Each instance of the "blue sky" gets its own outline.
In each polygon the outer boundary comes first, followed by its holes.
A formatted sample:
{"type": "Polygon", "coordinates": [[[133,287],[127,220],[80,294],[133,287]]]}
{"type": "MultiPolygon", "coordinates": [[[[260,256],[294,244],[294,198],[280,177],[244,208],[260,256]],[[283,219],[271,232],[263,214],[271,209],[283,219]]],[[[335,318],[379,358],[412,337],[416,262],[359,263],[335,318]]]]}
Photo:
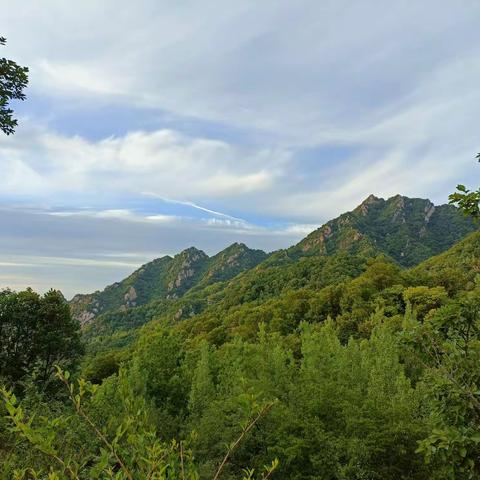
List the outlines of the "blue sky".
{"type": "Polygon", "coordinates": [[[473,155],[480,150],[478,128],[480,105],[480,4],[476,1],[304,1],[106,1],[88,0],[81,2],[27,1],[18,2],[0,1],[2,12],[1,34],[9,39],[1,54],[31,67],[27,101],[15,105],[20,124],[15,137],[0,137],[0,222],[0,286],[45,288],[60,288],[67,296],[100,288],[119,279],[144,262],[195,245],[211,255],[236,240],[266,251],[288,246],[325,221],[355,206],[371,193],[385,197],[399,193],[444,203],[453,187],[460,182],[475,185],[480,177],[473,155]]]}

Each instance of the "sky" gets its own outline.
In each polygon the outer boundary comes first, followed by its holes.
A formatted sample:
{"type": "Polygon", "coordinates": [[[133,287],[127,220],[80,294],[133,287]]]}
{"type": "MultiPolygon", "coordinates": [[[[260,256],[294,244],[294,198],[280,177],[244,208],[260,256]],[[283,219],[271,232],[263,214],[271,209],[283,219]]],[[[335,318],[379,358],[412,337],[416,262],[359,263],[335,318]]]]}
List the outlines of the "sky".
{"type": "Polygon", "coordinates": [[[0,288],[60,289],[68,297],[97,290],[122,278],[142,264],[162,255],[172,255],[193,245],[212,255],[235,241],[269,251],[292,245],[326,221],[354,207],[371,193],[386,198],[399,193],[445,203],[456,184],[478,185],[480,169],[473,158],[480,149],[478,125],[480,108],[480,4],[479,0],[370,1],[248,0],[160,1],[146,0],[20,1],[1,0],[0,34],[8,38],[1,54],[31,68],[26,101],[12,104],[20,123],[14,136],[0,136],[0,288]]]}

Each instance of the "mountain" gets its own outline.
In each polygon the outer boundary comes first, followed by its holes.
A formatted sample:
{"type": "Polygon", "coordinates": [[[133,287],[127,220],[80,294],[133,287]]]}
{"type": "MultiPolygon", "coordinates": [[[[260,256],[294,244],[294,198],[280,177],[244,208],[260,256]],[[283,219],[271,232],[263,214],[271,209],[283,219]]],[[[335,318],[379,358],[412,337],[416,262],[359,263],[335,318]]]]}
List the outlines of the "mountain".
{"type": "MultiPolygon", "coordinates": [[[[78,312],[95,316],[81,334],[87,350],[79,367],[79,376],[97,385],[91,391],[93,414],[112,436],[123,424],[119,411],[129,413],[135,396],[133,415],[143,406],[139,416],[148,420],[148,432],[175,447],[174,437],[196,431],[190,446],[204,478],[213,478],[226,453],[217,446],[234,444],[242,425],[254,425],[235,462],[229,462],[224,477],[240,478],[242,466],[250,459],[252,471],[268,465],[274,455],[280,459],[279,480],[328,478],[441,479],[460,463],[459,474],[464,475],[467,460],[472,466],[470,478],[478,478],[475,401],[466,393],[479,390],[478,359],[480,295],[480,230],[459,238],[475,227],[450,207],[435,207],[425,200],[396,197],[386,200],[370,197],[352,212],[332,220],[293,247],[268,255],[235,243],[212,258],[194,248],[148,263],[121,282],[89,296],[77,297],[78,312]],[[430,463],[430,452],[441,451],[430,463]],[[428,445],[427,457],[419,446],[428,445]],[[449,249],[430,257],[455,242],[449,249]]],[[[82,426],[68,434],[71,455],[81,451],[82,466],[99,456],[96,451],[82,448],[86,438],[95,447],[96,438],[88,439],[82,426]]],[[[21,466],[26,451],[23,443],[12,458],[21,466]]],[[[62,448],[66,431],[64,427],[51,441],[62,448]]],[[[172,465],[182,464],[182,450],[178,462],[169,449],[166,454],[172,465]]],[[[37,409],[36,396],[26,396],[24,403],[37,409]]],[[[21,303],[32,309],[28,299],[32,292],[22,292],[21,303]]],[[[49,318],[56,329],[59,304],[49,318]]],[[[40,405],[44,412],[49,396],[48,389],[40,405]]],[[[18,316],[7,301],[4,310],[18,316]]],[[[127,437],[123,452],[130,445],[127,437]]]]}
{"type": "Polygon", "coordinates": [[[188,249],[174,258],[166,257],[146,265],[115,287],[121,293],[116,302],[107,302],[110,287],[91,296],[77,296],[72,303],[73,308],[79,306],[76,315],[87,324],[97,317],[86,334],[91,338],[101,334],[109,335],[114,332],[131,331],[155,318],[161,318],[171,323],[196,317],[197,324],[206,328],[213,316],[220,318],[244,305],[258,305],[281,297],[284,293],[304,289],[319,291],[331,285],[337,285],[357,277],[365,270],[367,263],[380,255],[404,267],[418,264],[431,256],[442,252],[476,228],[473,223],[454,207],[447,205],[436,207],[428,200],[396,196],[386,200],[371,195],[355,209],[325,224],[294,246],[267,256],[264,252],[252,250],[241,244],[234,244],[211,258],[196,249],[188,249]],[[131,278],[138,276],[138,272],[148,271],[161,262],[166,264],[164,271],[145,276],[149,296],[142,295],[140,289],[134,285],[137,306],[126,301],[124,296],[131,298],[131,278]],[[97,303],[104,307],[99,311],[97,303]],[[205,323],[201,318],[205,312],[205,323]]]}
{"type": "Polygon", "coordinates": [[[154,300],[179,298],[195,286],[205,287],[214,282],[228,280],[243,271],[252,268],[266,258],[267,254],[263,251],[250,249],[243,244],[235,243],[211,258],[202,251],[192,247],[185,250],[173,257],[165,256],[154,260],[142,266],[125,279],[108,286],[102,291],[84,295],[80,294],[73,297],[70,304],[73,315],[84,325],[89,323],[95,318],[105,312],[118,309],[124,311],[130,308],[144,305],[154,300]]]}
{"type": "Polygon", "coordinates": [[[208,293],[203,309],[198,309],[198,299],[187,295],[157,317],[158,322],[150,322],[145,327],[147,331],[161,325],[168,324],[184,333],[187,338],[203,339],[220,346],[239,337],[255,342],[261,324],[267,331],[294,338],[298,331],[298,326],[304,321],[317,324],[331,318],[335,323],[338,334],[346,343],[350,337],[369,336],[375,316],[381,315],[396,328],[400,327],[405,311],[405,296],[410,293],[412,302],[433,298],[445,292],[451,299],[480,285],[480,232],[474,232],[444,252],[410,268],[402,268],[393,259],[386,256],[364,256],[340,252],[330,255],[303,258],[293,264],[263,269],[262,264],[230,281],[221,292],[208,297],[208,293]],[[186,316],[179,317],[173,314],[175,309],[189,312],[186,316]],[[198,310],[194,314],[189,309],[192,305],[198,310]],[[269,290],[264,287],[268,284],[274,286],[269,290]]]}
{"type": "Polygon", "coordinates": [[[447,249],[476,228],[473,221],[459,213],[453,205],[436,206],[428,199],[410,198],[398,195],[386,200],[371,195],[356,208],[327,223],[309,235],[297,245],[290,249],[290,254],[298,256],[321,254],[329,254],[343,250],[351,252],[379,251],[389,256],[402,266],[410,267],[447,249]]]}
{"type": "Polygon", "coordinates": [[[198,283],[196,287],[203,287],[216,282],[229,280],[242,272],[253,268],[267,258],[267,254],[261,250],[257,250],[249,249],[245,244],[236,242],[214,256],[210,258],[204,275],[198,283]]]}

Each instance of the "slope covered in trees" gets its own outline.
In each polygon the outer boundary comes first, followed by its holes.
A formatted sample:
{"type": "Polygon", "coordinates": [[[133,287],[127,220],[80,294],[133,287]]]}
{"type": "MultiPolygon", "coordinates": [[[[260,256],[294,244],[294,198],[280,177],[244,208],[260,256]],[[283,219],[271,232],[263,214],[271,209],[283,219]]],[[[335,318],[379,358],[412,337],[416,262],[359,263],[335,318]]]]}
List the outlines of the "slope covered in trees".
{"type": "Polygon", "coordinates": [[[474,229],[472,220],[460,214],[457,209],[450,205],[436,206],[428,200],[405,197],[398,195],[386,200],[371,195],[353,211],[342,215],[311,234],[289,251],[295,254],[336,252],[340,249],[355,250],[371,248],[387,255],[403,266],[412,266],[447,249],[474,229]]]}
{"type": "MultiPolygon", "coordinates": [[[[4,478],[12,478],[14,469],[33,468],[43,476],[52,468],[60,478],[153,478],[156,467],[170,473],[157,478],[216,478],[341,479],[468,479],[480,476],[480,412],[478,396],[480,349],[480,232],[460,237],[475,228],[449,207],[427,215],[425,201],[405,200],[401,209],[396,198],[385,201],[370,198],[364,206],[334,221],[325,226],[291,249],[280,251],[232,274],[221,275],[228,256],[217,256],[217,263],[198,254],[198,263],[208,262],[183,292],[168,297],[151,278],[146,284],[162,295],[145,297],[146,304],[117,309],[115,302],[83,330],[87,353],[75,376],[85,377],[94,384],[71,382],[73,404],[67,401],[61,391],[45,392],[34,385],[27,387],[19,404],[4,390],[10,417],[0,423],[0,469],[4,478]],[[410,267],[414,257],[442,251],[454,238],[439,235],[446,214],[456,226],[444,229],[461,240],[449,249],[410,267]],[[13,421],[23,436],[23,441],[6,427],[13,421]]],[[[179,262],[164,260],[172,269],[148,264],[164,280],[166,270],[176,276],[179,262]]],[[[141,268],[132,281],[141,293],[141,268]]]]}
{"type": "Polygon", "coordinates": [[[173,258],[168,256],[162,257],[144,265],[121,282],[112,284],[103,290],[87,295],[76,295],[70,302],[73,315],[83,324],[88,324],[97,316],[104,312],[117,309],[125,310],[129,308],[145,304],[152,300],[169,299],[177,298],[194,287],[206,286],[217,281],[228,280],[242,271],[252,268],[268,256],[262,251],[250,249],[243,244],[235,243],[211,258],[202,251],[192,247],[181,252],[173,258]]]}
{"type": "MultiPolygon", "coordinates": [[[[105,298],[113,288],[119,299],[117,303],[100,300],[105,305],[98,316],[87,329],[87,336],[93,336],[98,343],[102,335],[116,332],[120,343],[129,342],[130,334],[125,335],[118,332],[135,328],[159,316],[175,321],[187,319],[207,309],[216,316],[225,316],[227,312],[246,303],[253,304],[266,301],[286,292],[305,288],[318,290],[326,286],[357,276],[364,270],[366,259],[383,255],[401,266],[411,266],[445,250],[467,234],[475,229],[473,222],[460,213],[455,207],[446,205],[436,207],[428,200],[414,199],[398,196],[385,200],[370,195],[359,207],[327,223],[293,247],[275,252],[263,260],[261,252],[249,250],[242,246],[243,257],[249,259],[240,263],[241,268],[231,269],[225,259],[233,246],[209,260],[209,265],[222,265],[224,276],[211,276],[212,266],[205,275],[202,269],[194,289],[185,289],[172,296],[151,288],[159,282],[165,286],[164,274],[153,268],[158,264],[174,264],[168,257],[157,260],[143,267],[126,280],[108,288],[102,293],[94,294],[94,298],[105,298]],[[152,271],[149,290],[151,301],[140,301],[141,307],[127,308],[124,298],[137,275],[144,271],[152,271]]],[[[87,306],[82,307],[84,312],[95,310],[98,301],[88,297],[87,306]]],[[[73,300],[74,313],[78,312],[77,307],[79,297],[73,300]]],[[[184,252],[174,259],[184,256],[184,252]]]]}

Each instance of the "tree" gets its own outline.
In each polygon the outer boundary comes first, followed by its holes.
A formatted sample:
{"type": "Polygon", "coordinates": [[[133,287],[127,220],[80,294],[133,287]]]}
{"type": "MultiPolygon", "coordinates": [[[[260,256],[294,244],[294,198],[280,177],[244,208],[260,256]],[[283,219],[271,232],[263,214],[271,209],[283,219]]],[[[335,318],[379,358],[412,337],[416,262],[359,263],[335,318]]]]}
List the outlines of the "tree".
{"type": "Polygon", "coordinates": [[[423,320],[424,317],[432,310],[440,307],[447,301],[448,297],[447,293],[444,287],[440,286],[430,288],[425,286],[418,286],[414,287],[410,287],[404,290],[403,295],[404,301],[411,304],[419,319],[423,320]]]}
{"type": "MultiPolygon", "coordinates": [[[[28,68],[20,66],[14,61],[4,58],[0,58],[0,129],[7,135],[13,134],[17,125],[17,120],[13,118],[13,111],[9,106],[10,100],[24,100],[26,97],[23,91],[28,83],[28,68]]],[[[0,37],[0,45],[5,45],[6,41],[5,37],[0,37]]]]}
{"type": "Polygon", "coordinates": [[[0,376],[12,384],[18,384],[28,374],[34,374],[36,381],[44,387],[54,371],[53,365],[57,364],[71,368],[83,351],[80,339],[80,325],[71,318],[69,307],[65,300],[60,292],[52,290],[41,296],[30,289],[17,293],[7,290],[0,292],[0,376]]]}
{"type": "Polygon", "coordinates": [[[412,323],[410,328],[419,359],[425,370],[423,382],[427,387],[425,391],[430,400],[431,422],[431,430],[428,436],[419,443],[418,452],[423,454],[427,460],[443,467],[442,478],[456,480],[479,478],[480,472],[480,403],[478,386],[480,382],[480,371],[478,367],[480,360],[480,292],[478,288],[450,304],[442,307],[428,315],[426,321],[422,324],[412,323]]]}
{"type": "Polygon", "coordinates": [[[192,384],[190,391],[188,407],[191,417],[192,422],[196,422],[201,416],[210,403],[213,401],[215,394],[215,388],[212,376],[211,367],[211,351],[208,343],[203,342],[200,347],[200,357],[194,372],[192,384]]]}
{"type": "MultiPolygon", "coordinates": [[[[453,193],[449,196],[450,203],[456,205],[467,215],[472,216],[475,220],[480,220],[480,187],[477,191],[472,191],[466,188],[464,185],[460,184],[461,185],[457,185],[457,192],[453,193]]],[[[480,152],[476,157],[480,163],[480,152]]]]}
{"type": "Polygon", "coordinates": [[[135,353],[132,359],[132,367],[129,371],[131,382],[142,395],[154,404],[157,412],[158,433],[165,438],[173,438],[177,436],[180,423],[187,410],[188,400],[188,387],[183,380],[181,367],[183,362],[185,353],[181,337],[178,333],[167,326],[162,326],[155,331],[146,333],[139,339],[135,353]]]}

